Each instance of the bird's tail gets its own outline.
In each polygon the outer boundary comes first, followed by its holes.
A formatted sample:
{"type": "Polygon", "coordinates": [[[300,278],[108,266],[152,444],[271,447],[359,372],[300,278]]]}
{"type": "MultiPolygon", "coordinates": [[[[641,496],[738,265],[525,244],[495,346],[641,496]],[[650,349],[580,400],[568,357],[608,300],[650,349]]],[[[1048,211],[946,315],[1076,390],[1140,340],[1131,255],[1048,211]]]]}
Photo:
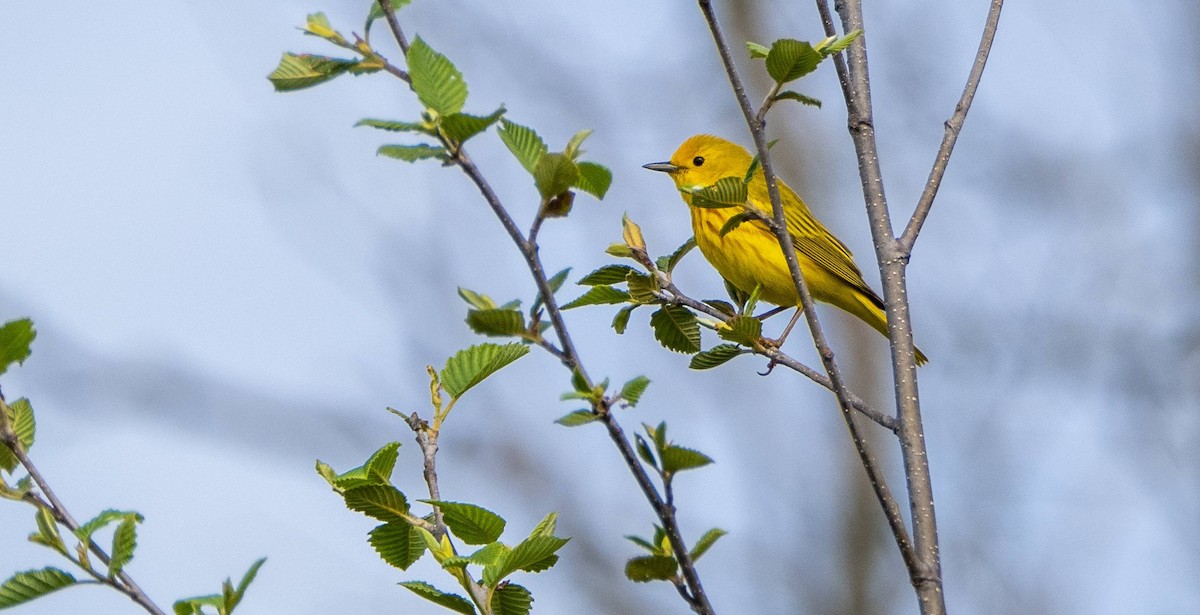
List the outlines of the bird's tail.
{"type": "MultiPolygon", "coordinates": [[[[855,293],[855,301],[852,305],[840,306],[861,319],[886,337],[888,333],[886,313],[882,299],[867,287],[864,293],[862,289],[855,293]]],[[[915,356],[918,366],[923,365],[928,362],[928,358],[919,348],[915,348],[915,356]]]]}

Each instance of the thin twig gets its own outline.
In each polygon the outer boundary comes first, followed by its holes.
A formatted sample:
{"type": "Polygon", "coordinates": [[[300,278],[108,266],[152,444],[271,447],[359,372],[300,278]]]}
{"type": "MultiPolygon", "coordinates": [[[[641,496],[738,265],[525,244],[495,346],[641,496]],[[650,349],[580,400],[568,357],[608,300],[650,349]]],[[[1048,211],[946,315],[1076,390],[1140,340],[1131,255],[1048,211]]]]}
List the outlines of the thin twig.
{"type": "Polygon", "coordinates": [[[403,52],[407,55],[409,46],[408,42],[400,25],[394,9],[389,0],[376,0],[383,11],[389,27],[397,43],[403,52]]]}
{"type": "Polygon", "coordinates": [[[922,194],[911,219],[899,240],[902,252],[910,255],[918,234],[931,209],[960,131],[979,85],[996,32],[1004,0],[992,0],[991,5],[977,53],[961,97],[956,105],[954,113],[945,123],[945,133],[925,188],[922,194]]]}

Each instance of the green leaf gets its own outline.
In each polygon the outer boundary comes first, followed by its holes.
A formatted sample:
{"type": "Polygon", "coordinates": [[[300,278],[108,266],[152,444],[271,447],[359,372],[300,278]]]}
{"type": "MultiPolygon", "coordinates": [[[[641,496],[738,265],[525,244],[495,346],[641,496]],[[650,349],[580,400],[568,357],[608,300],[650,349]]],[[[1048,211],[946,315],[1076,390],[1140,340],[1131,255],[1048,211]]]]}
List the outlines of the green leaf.
{"type": "Polygon", "coordinates": [[[536,186],[543,200],[548,200],[569,190],[579,178],[579,171],[577,165],[566,156],[558,153],[551,153],[542,155],[533,172],[536,186]]]}
{"type": "Polygon", "coordinates": [[[527,538],[515,547],[504,557],[494,565],[485,567],[483,575],[483,581],[485,585],[493,586],[517,570],[523,570],[533,572],[539,572],[552,566],[557,560],[555,552],[562,548],[570,539],[538,535],[527,538]]]}
{"type": "Polygon", "coordinates": [[[36,336],[36,331],[31,320],[26,318],[10,321],[0,327],[0,375],[4,374],[13,363],[22,364],[31,355],[31,345],[36,336]]]}
{"type": "Polygon", "coordinates": [[[733,318],[726,323],[727,327],[719,327],[717,333],[720,338],[752,347],[761,337],[762,331],[762,321],[755,317],[746,315],[741,315],[733,318]]]}
{"type": "Polygon", "coordinates": [[[637,271],[634,268],[626,265],[614,264],[603,266],[593,271],[585,276],[576,283],[580,285],[592,286],[617,284],[625,281],[628,273],[637,271]]]}
{"type": "MultiPolygon", "coordinates": [[[[371,0],[371,6],[364,28],[364,37],[369,37],[369,32],[374,21],[385,16],[385,12],[376,0],[371,0]]],[[[390,0],[393,11],[397,11],[402,7],[410,4],[411,0],[390,0]]]]}
{"type": "Polygon", "coordinates": [[[714,368],[745,352],[744,350],[733,344],[721,344],[697,354],[692,358],[689,364],[690,368],[696,370],[702,370],[714,368]]]}
{"type": "Polygon", "coordinates": [[[476,612],[471,602],[461,596],[440,591],[430,584],[419,581],[412,581],[399,583],[404,587],[424,598],[438,605],[464,615],[474,615],[476,612]]]}
{"type": "Polygon", "coordinates": [[[467,315],[466,322],[473,331],[479,334],[490,336],[515,336],[526,332],[526,327],[523,314],[517,310],[505,309],[491,309],[489,310],[469,310],[467,315]]]}
{"type": "Polygon", "coordinates": [[[86,543],[91,540],[94,533],[105,527],[115,521],[132,518],[139,522],[143,521],[143,517],[138,513],[131,511],[124,511],[109,509],[101,512],[95,517],[81,525],[74,533],[81,543],[86,543]]]}
{"type": "Polygon", "coordinates": [[[582,409],[571,412],[556,420],[555,423],[567,427],[573,427],[583,425],[598,420],[599,417],[591,411],[582,409]]]}
{"type": "Polygon", "coordinates": [[[725,177],[716,181],[713,185],[690,190],[692,206],[704,208],[716,209],[740,206],[746,203],[748,196],[747,187],[739,177],[725,177]]]}
{"type": "Polygon", "coordinates": [[[703,300],[703,302],[718,311],[727,316],[732,317],[737,315],[737,311],[735,307],[726,301],[709,299],[710,300],[703,300]]]}
{"type": "Polygon", "coordinates": [[[839,53],[847,48],[856,39],[864,33],[861,29],[856,29],[842,37],[832,41],[826,45],[819,45],[817,51],[826,57],[839,53]]]}
{"type": "Polygon", "coordinates": [[[644,376],[638,376],[624,384],[619,394],[620,397],[625,400],[629,406],[636,406],[641,396],[650,383],[650,379],[644,376]]]}
{"type": "Polygon", "coordinates": [[[719,230],[718,235],[719,237],[723,237],[735,229],[743,223],[756,217],[755,215],[749,212],[742,212],[729,217],[719,230]]]}
{"type": "Polygon", "coordinates": [[[577,160],[579,156],[584,153],[581,149],[583,141],[592,134],[593,130],[589,129],[583,129],[574,134],[564,149],[563,154],[573,161],[577,160]]]}
{"type": "Polygon", "coordinates": [[[462,287],[458,287],[457,291],[460,297],[464,299],[468,304],[477,309],[484,310],[493,309],[497,308],[497,304],[489,297],[468,289],[462,287]]]}
{"type": "Polygon", "coordinates": [[[478,116],[461,113],[456,113],[444,116],[441,122],[441,127],[446,136],[452,141],[459,144],[464,143],[472,137],[486,130],[500,119],[507,109],[502,106],[488,116],[478,116]]]}
{"type": "Polygon", "coordinates": [[[240,602],[250,585],[254,580],[259,570],[268,559],[264,557],[255,561],[243,576],[238,585],[235,591],[235,600],[230,606],[230,610],[240,602]]]}
{"type": "MultiPolygon", "coordinates": [[[[23,450],[28,451],[34,443],[36,427],[33,410],[27,398],[21,398],[7,405],[9,423],[17,437],[23,450]]],[[[12,473],[19,464],[19,460],[8,447],[0,445],[0,468],[7,472],[12,473]]]]}
{"type": "Polygon", "coordinates": [[[628,273],[626,281],[629,295],[632,300],[640,304],[656,304],[661,302],[654,294],[661,290],[657,278],[636,271],[632,271],[628,273]]]}
{"type": "Polygon", "coordinates": [[[533,531],[531,531],[530,536],[552,536],[555,530],[557,518],[557,513],[551,512],[546,515],[535,527],[533,531]]]}
{"type": "Polygon", "coordinates": [[[383,560],[391,566],[404,570],[420,559],[427,547],[408,522],[391,522],[376,527],[369,534],[369,542],[383,560]]]}
{"type": "Polygon", "coordinates": [[[449,156],[444,147],[425,144],[411,145],[403,145],[390,144],[379,146],[376,154],[408,162],[414,162],[427,159],[447,160],[449,156]]]}
{"type": "Polygon", "coordinates": [[[763,287],[762,283],[758,283],[750,293],[743,308],[743,312],[746,314],[752,314],[758,303],[763,287]]]}
{"type": "Polygon", "coordinates": [[[470,563],[474,563],[483,566],[493,565],[511,550],[507,546],[500,542],[493,542],[473,552],[467,559],[470,563]]]}
{"type": "Polygon", "coordinates": [[[632,535],[626,535],[625,538],[637,545],[642,547],[652,553],[657,553],[658,549],[650,542],[640,537],[632,535]]]}
{"type": "Polygon", "coordinates": [[[403,493],[391,485],[367,485],[349,489],[343,494],[347,508],[360,512],[385,523],[406,523],[406,517],[409,513],[409,506],[403,493]]]}
{"type": "Polygon", "coordinates": [[[7,608],[19,605],[76,583],[75,578],[70,574],[54,567],[47,567],[42,569],[19,572],[10,577],[0,585],[0,608],[7,608]]]}
{"type": "Polygon", "coordinates": [[[529,173],[533,174],[541,158],[547,151],[547,146],[534,130],[503,118],[498,133],[501,139],[521,164],[529,173]]]}
{"type": "Polygon", "coordinates": [[[745,307],[750,294],[733,285],[728,279],[723,279],[724,285],[727,292],[732,301],[737,305],[739,313],[745,312],[745,307]]]}
{"type": "MultiPolygon", "coordinates": [[[[565,282],[572,268],[568,267],[557,273],[547,281],[549,287],[552,294],[557,293],[565,282]]],[[[530,310],[531,318],[541,308],[544,302],[544,298],[540,290],[530,310]]]]}
{"type": "Polygon", "coordinates": [[[478,545],[489,543],[498,540],[503,531],[506,524],[505,520],[495,513],[473,504],[432,500],[419,500],[426,503],[437,506],[441,511],[445,523],[457,537],[467,544],[478,545]]]}
{"type": "Polygon", "coordinates": [[[665,446],[661,451],[663,473],[673,473],[698,468],[713,463],[712,459],[706,455],[696,450],[672,444],[665,446]]]}
{"type": "Polygon", "coordinates": [[[579,297],[561,306],[562,311],[590,305],[613,304],[625,303],[629,301],[630,297],[628,292],[608,286],[602,285],[596,285],[579,297]]]}
{"type": "Polygon", "coordinates": [[[528,615],[531,611],[533,599],[529,591],[521,585],[510,583],[496,589],[491,602],[494,615],[528,615]]]}
{"type": "Polygon", "coordinates": [[[444,389],[454,398],[459,398],[468,390],[481,382],[492,374],[527,354],[530,347],[517,343],[501,345],[486,343],[473,346],[460,351],[448,360],[441,373],[441,377],[444,389]]]}
{"type": "Polygon", "coordinates": [[[675,576],[677,569],[677,564],[673,557],[661,555],[649,555],[632,558],[626,563],[625,574],[628,579],[635,582],[648,582],[656,580],[668,580],[675,576]]]}
{"type": "Polygon", "coordinates": [[[322,12],[307,15],[307,20],[306,25],[303,29],[304,33],[326,39],[336,44],[347,44],[346,39],[332,27],[327,17],[322,12]]]}
{"type": "Polygon", "coordinates": [[[612,182],[612,173],[608,168],[596,163],[586,162],[577,162],[578,177],[574,184],[577,188],[594,196],[598,199],[603,199],[612,182]]]}
{"type": "Polygon", "coordinates": [[[779,93],[773,99],[777,101],[786,100],[794,100],[802,104],[819,108],[823,105],[820,100],[807,96],[791,90],[787,90],[779,93]]]}
{"type": "Polygon", "coordinates": [[[657,469],[659,467],[651,448],[645,439],[639,434],[635,434],[635,447],[641,459],[651,466],[657,469]]]}
{"type": "Polygon", "coordinates": [[[140,519],[140,515],[135,516],[129,515],[122,520],[115,530],[112,543],[111,558],[108,568],[108,574],[109,578],[117,576],[133,558],[137,544],[136,535],[136,524],[140,519]]]}
{"type": "Polygon", "coordinates": [[[656,265],[659,269],[668,273],[672,271],[686,254],[696,247],[695,237],[691,237],[686,241],[670,255],[665,257],[661,257],[657,260],[656,265]]]}
{"type": "Polygon", "coordinates": [[[650,321],[656,339],[666,348],[673,351],[691,354],[700,351],[700,336],[699,323],[695,315],[682,306],[664,306],[652,314],[650,321]]]}
{"type": "Polygon", "coordinates": [[[631,305],[620,308],[614,317],[611,325],[618,334],[623,334],[627,327],[632,311],[639,306],[631,305]]]}
{"type": "Polygon", "coordinates": [[[468,90],[462,75],[450,60],[443,55],[435,51],[418,36],[412,41],[406,57],[412,88],[421,102],[428,108],[443,116],[459,113],[467,100],[468,90]]]}
{"type": "Polygon", "coordinates": [[[633,258],[633,251],[629,246],[623,243],[613,243],[604,251],[610,255],[621,258],[633,258]]]}
{"type": "Polygon", "coordinates": [[[809,43],[791,39],[779,39],[773,43],[766,59],[766,66],[769,76],[778,83],[787,83],[814,71],[823,58],[809,43]]]}
{"type": "Polygon", "coordinates": [[[176,615],[207,615],[202,607],[209,606],[219,609],[224,606],[223,596],[216,594],[211,595],[201,596],[177,600],[173,605],[173,610],[176,615]]]}
{"type": "Polygon", "coordinates": [[[44,507],[39,506],[35,514],[35,518],[38,531],[29,535],[28,539],[32,542],[43,545],[60,553],[66,555],[67,551],[60,534],[57,523],[49,509],[44,507]]]}
{"type": "Polygon", "coordinates": [[[365,126],[393,132],[412,132],[430,135],[437,134],[428,128],[425,124],[409,122],[365,118],[355,123],[354,127],[365,126]]]}
{"type": "Polygon", "coordinates": [[[308,88],[330,80],[346,72],[356,65],[358,61],[308,54],[285,53],[276,69],[268,77],[277,92],[288,92],[308,88]]]}
{"type": "Polygon", "coordinates": [[[752,59],[759,59],[766,58],[770,52],[769,48],[764,45],[750,41],[746,42],[746,46],[752,59]]]}
{"type": "Polygon", "coordinates": [[[384,445],[374,453],[363,466],[368,480],[373,484],[386,484],[390,482],[398,456],[398,450],[401,444],[394,441],[384,445]]]}
{"type": "Polygon", "coordinates": [[[727,532],[718,528],[714,528],[707,531],[697,542],[690,552],[691,558],[694,562],[700,558],[718,539],[727,534],[727,532]]]}

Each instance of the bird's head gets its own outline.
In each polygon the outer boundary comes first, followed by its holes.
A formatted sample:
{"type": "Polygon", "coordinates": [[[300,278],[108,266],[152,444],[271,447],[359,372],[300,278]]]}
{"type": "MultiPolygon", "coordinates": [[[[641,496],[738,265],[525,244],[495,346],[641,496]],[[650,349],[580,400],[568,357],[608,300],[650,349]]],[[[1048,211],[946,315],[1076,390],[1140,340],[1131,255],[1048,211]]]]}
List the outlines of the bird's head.
{"type": "Polygon", "coordinates": [[[752,157],[743,147],[719,137],[708,135],[696,135],[686,140],[676,151],[668,162],[653,163],[642,165],[647,169],[669,173],[678,188],[685,189],[710,186],[725,177],[743,177],[752,162],[752,157]]]}

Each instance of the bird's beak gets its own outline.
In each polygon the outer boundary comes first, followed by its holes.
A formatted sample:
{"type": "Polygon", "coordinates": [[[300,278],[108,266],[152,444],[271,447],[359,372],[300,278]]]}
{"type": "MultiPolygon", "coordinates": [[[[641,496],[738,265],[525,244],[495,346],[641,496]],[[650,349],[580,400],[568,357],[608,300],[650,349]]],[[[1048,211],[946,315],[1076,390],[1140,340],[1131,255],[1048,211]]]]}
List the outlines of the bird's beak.
{"type": "Polygon", "coordinates": [[[681,168],[668,162],[658,162],[656,163],[651,163],[643,165],[643,168],[651,170],[669,173],[673,173],[679,171],[681,168]]]}

